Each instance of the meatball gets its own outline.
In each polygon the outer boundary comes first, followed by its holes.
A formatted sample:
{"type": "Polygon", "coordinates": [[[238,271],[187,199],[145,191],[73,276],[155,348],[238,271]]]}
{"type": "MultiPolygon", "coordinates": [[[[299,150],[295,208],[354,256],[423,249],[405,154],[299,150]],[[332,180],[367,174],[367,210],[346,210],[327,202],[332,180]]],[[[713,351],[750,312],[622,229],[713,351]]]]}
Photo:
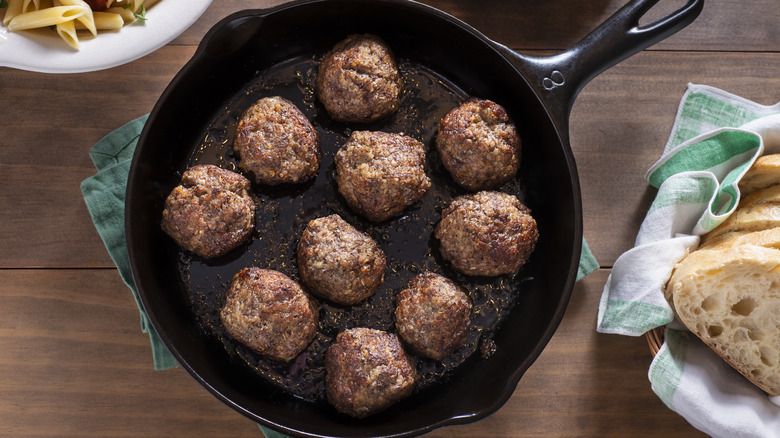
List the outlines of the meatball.
{"type": "Polygon", "coordinates": [[[425,149],[422,143],[410,137],[400,134],[366,131],[355,131],[338,151],[335,156],[337,188],[352,209],[374,222],[380,222],[401,213],[406,207],[422,199],[432,183],[424,171],[425,149]]]}
{"type": "Polygon", "coordinates": [[[520,166],[521,144],[514,124],[503,107],[489,100],[471,99],[452,110],[442,119],[436,139],[436,146],[442,162],[457,183],[468,190],[475,191],[498,187],[512,179],[520,166]]]}
{"type": "Polygon", "coordinates": [[[249,181],[242,175],[211,165],[197,165],[184,172],[179,186],[175,187],[166,199],[162,215],[161,228],[183,248],[205,258],[211,258],[222,255],[235,248],[247,240],[254,229],[255,204],[253,200],[249,181]]]}
{"type": "Polygon", "coordinates": [[[241,270],[234,276],[220,313],[220,318],[228,334],[259,354],[274,360],[287,362],[293,359],[308,346],[317,332],[319,308],[316,301],[302,289],[299,284],[280,272],[252,267],[248,267],[241,270]]]}
{"type": "Polygon", "coordinates": [[[440,241],[440,248],[442,256],[461,272],[468,275],[494,276],[516,272],[524,265],[534,250],[539,235],[536,222],[530,214],[530,210],[515,197],[505,193],[490,191],[484,191],[458,197],[443,211],[441,220],[436,226],[434,234],[440,241]]]}
{"type": "Polygon", "coordinates": [[[324,57],[320,63],[316,83],[316,94],[332,118],[340,121],[353,122],[371,122],[393,113],[399,105],[399,97],[402,87],[401,78],[393,54],[384,41],[373,35],[352,35],[335,45],[324,57]]]}
{"type": "Polygon", "coordinates": [[[337,303],[347,305],[355,304],[373,295],[383,282],[386,263],[386,258],[379,246],[371,237],[359,231],[336,214],[316,219],[309,222],[300,239],[297,250],[298,267],[302,281],[314,294],[337,303]]]}
{"type": "Polygon", "coordinates": [[[262,98],[245,111],[237,126],[233,147],[239,158],[240,167],[253,175],[255,182],[260,184],[275,185],[285,183],[301,183],[316,177],[319,167],[321,155],[317,133],[303,113],[290,101],[278,96],[262,98]]]}
{"type": "Polygon", "coordinates": [[[340,333],[327,351],[325,358],[326,375],[325,384],[328,401],[340,412],[359,418],[363,418],[386,409],[399,400],[411,394],[417,379],[414,361],[405,353],[397,335],[369,328],[353,328],[340,333]]]}
{"type": "Polygon", "coordinates": [[[395,313],[397,331],[402,340],[416,353],[435,360],[442,360],[464,345],[470,322],[472,303],[465,289],[447,278],[432,272],[426,272],[415,276],[398,295],[395,313]]]}

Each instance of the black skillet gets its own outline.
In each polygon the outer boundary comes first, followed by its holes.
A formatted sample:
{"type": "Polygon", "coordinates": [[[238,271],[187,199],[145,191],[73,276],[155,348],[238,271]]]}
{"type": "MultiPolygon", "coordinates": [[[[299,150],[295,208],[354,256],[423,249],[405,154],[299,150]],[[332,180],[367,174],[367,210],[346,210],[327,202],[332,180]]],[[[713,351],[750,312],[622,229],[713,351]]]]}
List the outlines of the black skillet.
{"type": "Polygon", "coordinates": [[[633,0],[571,49],[553,57],[526,57],[492,41],[463,22],[424,4],[392,0],[316,0],[290,3],[271,9],[243,11],[229,16],[207,33],[192,59],[179,72],[158,100],[140,137],[129,175],[126,204],[126,232],[131,266],[140,297],[155,329],[182,366],[220,400],[257,422],[288,434],[304,436],[413,436],[447,425],[477,421],[498,409],[509,398],[521,377],[542,351],[561,321],[575,281],[582,242],[582,218],[578,177],[568,138],[568,118],[575,96],[596,74],[685,27],[699,15],[704,0],[689,0],[685,6],[652,24],[640,27],[638,22],[658,0],[633,0]],[[460,275],[441,259],[431,231],[444,207],[456,196],[465,193],[451,181],[432,147],[437,122],[450,108],[470,96],[492,99],[505,106],[516,122],[523,141],[522,166],[516,179],[500,189],[517,195],[532,209],[542,236],[530,261],[518,274],[490,279],[460,275]],[[375,297],[360,305],[346,308],[322,303],[320,331],[312,345],[290,364],[277,364],[258,357],[224,335],[216,314],[231,276],[243,266],[255,265],[279,270],[296,279],[295,246],[307,220],[335,212],[379,241],[389,260],[386,282],[375,297]],[[230,147],[237,118],[257,97],[281,94],[296,103],[312,121],[320,135],[324,155],[318,178],[310,184],[270,188],[254,186],[258,204],[257,231],[248,243],[218,260],[204,261],[181,251],[159,228],[163,200],[189,165],[208,162],[235,170],[236,160],[230,147]],[[335,335],[345,328],[360,325],[393,331],[393,296],[414,274],[428,269],[441,273],[465,285],[475,302],[474,327],[464,348],[442,364],[416,358],[422,381],[415,393],[386,411],[359,421],[337,413],[323,400],[321,356],[335,335]],[[333,178],[333,154],[354,129],[384,130],[409,134],[428,144],[427,171],[435,183],[424,199],[397,218],[373,225],[351,212],[337,192],[333,178]],[[366,126],[333,122],[315,98],[313,84],[319,56],[350,33],[374,33],[385,39],[398,57],[406,83],[401,111],[392,117],[366,126]]]}

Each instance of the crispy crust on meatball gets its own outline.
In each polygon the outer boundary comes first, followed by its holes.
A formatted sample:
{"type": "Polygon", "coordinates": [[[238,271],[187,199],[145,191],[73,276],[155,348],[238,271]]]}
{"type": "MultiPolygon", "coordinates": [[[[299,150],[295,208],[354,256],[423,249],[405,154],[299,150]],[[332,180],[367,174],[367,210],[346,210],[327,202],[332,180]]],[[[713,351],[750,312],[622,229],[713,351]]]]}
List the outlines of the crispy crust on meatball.
{"type": "Polygon", "coordinates": [[[316,219],[309,222],[300,239],[297,250],[298,267],[302,279],[311,292],[321,297],[340,304],[350,305],[358,303],[373,295],[383,282],[386,263],[386,258],[378,244],[369,236],[359,231],[336,214],[316,219]]]}
{"type": "Polygon", "coordinates": [[[423,143],[405,135],[368,131],[355,131],[338,151],[335,158],[338,189],[352,209],[373,222],[380,222],[402,213],[405,208],[422,199],[432,184],[424,170],[425,150],[423,143]]]}
{"type": "Polygon", "coordinates": [[[457,183],[468,190],[474,191],[495,188],[512,179],[520,166],[521,143],[514,124],[504,108],[493,101],[481,99],[470,99],[451,111],[442,119],[436,139],[436,146],[442,162],[457,183]]]}
{"type": "Polygon", "coordinates": [[[326,392],[328,400],[338,411],[360,419],[386,409],[401,399],[411,394],[417,379],[414,361],[405,353],[397,335],[369,328],[354,328],[340,333],[327,351],[325,359],[326,373],[326,392]]]}
{"type": "Polygon", "coordinates": [[[212,165],[198,165],[189,169],[182,174],[181,184],[173,189],[166,199],[162,215],[161,228],[183,248],[205,258],[210,258],[222,255],[240,245],[248,239],[254,228],[255,204],[252,197],[249,181],[241,175],[212,165]]]}
{"type": "Polygon", "coordinates": [[[351,35],[337,44],[325,55],[320,64],[316,84],[316,94],[330,115],[336,120],[351,122],[370,122],[394,113],[399,104],[399,97],[402,87],[401,78],[393,53],[383,40],[374,35],[351,35]]]}
{"type": "Polygon", "coordinates": [[[220,318],[229,335],[259,354],[274,360],[287,362],[293,359],[308,346],[317,332],[319,308],[317,302],[303,290],[299,284],[280,272],[252,267],[241,269],[234,277],[220,312],[220,318]]]}
{"type": "Polygon", "coordinates": [[[472,195],[465,195],[457,198],[443,211],[441,221],[437,224],[434,234],[440,241],[440,248],[442,256],[461,272],[468,275],[494,276],[516,272],[524,265],[534,250],[539,235],[536,222],[530,214],[530,210],[515,197],[505,193],[490,191],[483,191],[472,195]]]}
{"type": "Polygon", "coordinates": [[[316,177],[319,167],[321,155],[317,133],[305,115],[290,101],[281,97],[275,96],[260,99],[248,109],[244,113],[238,124],[233,146],[240,159],[239,167],[252,174],[255,181],[260,184],[275,185],[285,183],[301,183],[316,177]]]}
{"type": "Polygon", "coordinates": [[[398,295],[395,313],[397,331],[402,340],[416,353],[435,360],[442,360],[464,345],[469,327],[472,303],[465,289],[447,278],[432,272],[425,272],[414,277],[398,295]]]}

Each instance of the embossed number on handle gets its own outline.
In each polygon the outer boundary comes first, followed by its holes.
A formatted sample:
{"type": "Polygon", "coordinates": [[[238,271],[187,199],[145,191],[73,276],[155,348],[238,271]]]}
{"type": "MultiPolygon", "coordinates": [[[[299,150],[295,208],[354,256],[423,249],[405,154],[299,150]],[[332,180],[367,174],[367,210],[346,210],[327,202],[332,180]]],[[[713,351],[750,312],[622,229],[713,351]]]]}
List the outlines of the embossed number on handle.
{"type": "Polygon", "coordinates": [[[549,91],[561,86],[565,83],[565,79],[562,73],[558,70],[554,70],[550,73],[549,77],[545,77],[542,82],[544,88],[549,91]]]}

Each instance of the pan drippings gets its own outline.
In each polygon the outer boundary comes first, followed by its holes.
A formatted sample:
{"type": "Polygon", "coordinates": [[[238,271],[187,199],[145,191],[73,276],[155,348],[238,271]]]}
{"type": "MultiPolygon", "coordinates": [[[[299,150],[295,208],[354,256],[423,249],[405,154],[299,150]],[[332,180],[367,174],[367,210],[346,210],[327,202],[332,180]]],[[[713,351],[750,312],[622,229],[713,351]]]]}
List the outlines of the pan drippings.
{"type": "MultiPolygon", "coordinates": [[[[294,58],[262,72],[235,94],[215,113],[209,126],[202,132],[200,144],[194,145],[187,165],[214,164],[232,170],[238,170],[238,160],[231,148],[236,125],[244,110],[261,97],[281,96],[295,103],[317,130],[322,151],[319,173],[314,181],[298,185],[268,187],[253,185],[257,210],[254,234],[246,244],[223,257],[206,261],[182,252],[179,261],[180,276],[190,294],[191,305],[207,335],[219,338],[234,360],[242,361],[259,375],[297,397],[316,402],[324,401],[324,353],[341,330],[360,326],[394,332],[395,295],[416,275],[427,270],[446,276],[467,289],[473,301],[472,328],[462,349],[441,362],[416,357],[420,379],[416,392],[445,380],[451,371],[473,356],[480,360],[480,344],[489,345],[492,334],[523,295],[524,270],[514,275],[491,278],[465,276],[452,269],[439,255],[438,242],[432,234],[441,212],[455,196],[466,194],[452,180],[438,159],[434,145],[438,123],[447,112],[468,98],[467,93],[429,69],[408,60],[398,62],[405,83],[399,111],[389,118],[368,124],[349,124],[334,122],[315,98],[314,89],[317,66],[315,57],[294,58]],[[388,258],[384,284],[375,295],[354,306],[340,306],[320,300],[319,331],[313,342],[295,360],[285,364],[263,358],[226,335],[219,318],[219,311],[233,275],[243,267],[254,266],[279,271],[300,282],[296,260],[296,248],[299,238],[309,220],[335,213],[376,240],[388,258]],[[426,171],[433,184],[423,199],[406,210],[402,216],[374,224],[353,213],[337,191],[334,172],[334,155],[353,130],[374,130],[406,134],[423,142],[427,146],[426,171]]],[[[520,182],[516,178],[501,189],[522,197],[520,182]]]]}

